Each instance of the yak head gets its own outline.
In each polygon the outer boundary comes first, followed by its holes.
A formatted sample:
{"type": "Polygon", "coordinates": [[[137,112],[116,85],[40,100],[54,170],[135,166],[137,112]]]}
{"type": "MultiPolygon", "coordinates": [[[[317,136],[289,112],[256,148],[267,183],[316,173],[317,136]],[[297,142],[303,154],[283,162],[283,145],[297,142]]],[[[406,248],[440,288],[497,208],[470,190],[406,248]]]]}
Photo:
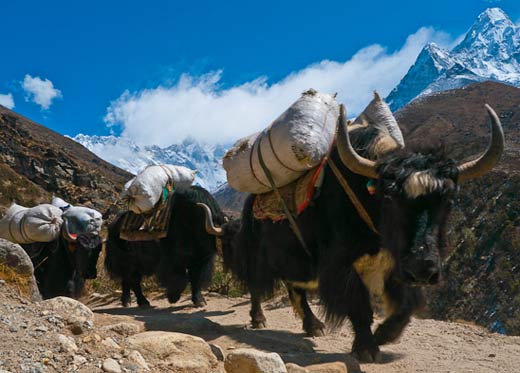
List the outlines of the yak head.
{"type": "Polygon", "coordinates": [[[102,246],[102,240],[98,234],[92,233],[78,233],[78,234],[70,232],[67,220],[65,220],[62,231],[63,237],[67,244],[72,260],[74,269],[78,277],[84,279],[95,279],[97,276],[97,262],[102,246]]]}
{"type": "MultiPolygon", "coordinates": [[[[441,276],[441,259],[447,248],[446,227],[450,211],[459,183],[480,177],[493,168],[500,158],[504,145],[504,136],[500,122],[496,114],[490,106],[485,105],[491,120],[491,141],[486,151],[475,160],[458,165],[452,160],[444,156],[443,152],[435,151],[423,152],[406,150],[397,124],[394,118],[393,133],[386,131],[386,141],[398,145],[381,157],[374,161],[358,154],[351,144],[343,106],[341,105],[337,136],[337,149],[342,162],[350,171],[370,179],[377,179],[377,197],[379,213],[378,228],[381,247],[390,251],[394,258],[398,278],[411,285],[432,285],[438,283],[441,276]]],[[[378,143],[385,144],[385,140],[378,143]]]]}

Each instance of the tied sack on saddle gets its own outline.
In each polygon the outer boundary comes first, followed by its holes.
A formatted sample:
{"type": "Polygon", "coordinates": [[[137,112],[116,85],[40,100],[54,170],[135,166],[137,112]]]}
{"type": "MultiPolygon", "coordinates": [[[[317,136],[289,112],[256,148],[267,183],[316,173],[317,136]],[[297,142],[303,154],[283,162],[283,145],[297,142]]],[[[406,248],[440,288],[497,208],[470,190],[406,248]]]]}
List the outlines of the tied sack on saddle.
{"type": "Polygon", "coordinates": [[[311,89],[306,92],[284,112],[265,130],[242,139],[238,140],[222,159],[229,186],[239,191],[255,194],[267,193],[273,189],[260,163],[259,156],[260,150],[266,166],[272,175],[276,187],[282,187],[294,181],[311,169],[319,165],[323,158],[329,151],[334,137],[339,111],[339,106],[334,96],[311,89]]]}

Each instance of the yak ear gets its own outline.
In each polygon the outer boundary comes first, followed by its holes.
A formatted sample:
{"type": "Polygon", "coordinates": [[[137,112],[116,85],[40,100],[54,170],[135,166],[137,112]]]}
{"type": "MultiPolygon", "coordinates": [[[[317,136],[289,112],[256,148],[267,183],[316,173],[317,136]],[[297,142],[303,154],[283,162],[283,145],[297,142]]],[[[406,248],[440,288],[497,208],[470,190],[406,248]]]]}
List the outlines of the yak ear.
{"type": "Polygon", "coordinates": [[[354,131],[358,129],[363,129],[372,134],[372,138],[368,147],[371,158],[377,158],[389,151],[404,147],[405,145],[402,133],[395,118],[392,113],[387,103],[381,98],[377,92],[374,92],[374,98],[357,118],[350,127],[349,131],[354,131]]]}

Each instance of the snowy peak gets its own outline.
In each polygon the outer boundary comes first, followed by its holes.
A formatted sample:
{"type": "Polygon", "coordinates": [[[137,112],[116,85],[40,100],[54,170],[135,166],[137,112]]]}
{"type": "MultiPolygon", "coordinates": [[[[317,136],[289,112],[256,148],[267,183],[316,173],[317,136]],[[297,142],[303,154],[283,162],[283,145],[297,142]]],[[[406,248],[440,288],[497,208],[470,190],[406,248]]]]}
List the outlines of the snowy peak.
{"type": "Polygon", "coordinates": [[[387,99],[392,109],[397,110],[415,98],[427,94],[448,89],[458,88],[473,82],[492,80],[520,86],[520,30],[500,8],[489,8],[480,14],[475,22],[470,28],[462,41],[450,51],[442,49],[432,43],[425,46],[418,56],[416,61],[399,84],[390,94],[387,99]]]}
{"type": "Polygon", "coordinates": [[[125,137],[107,136],[91,136],[80,134],[71,139],[81,144],[104,160],[111,163],[132,173],[137,174],[148,165],[165,163],[184,166],[197,171],[195,183],[211,191],[216,189],[225,182],[225,173],[221,165],[221,159],[227,149],[225,145],[210,145],[201,143],[191,138],[185,139],[182,143],[163,148],[154,145],[148,146],[140,146],[133,141],[125,137]]]}

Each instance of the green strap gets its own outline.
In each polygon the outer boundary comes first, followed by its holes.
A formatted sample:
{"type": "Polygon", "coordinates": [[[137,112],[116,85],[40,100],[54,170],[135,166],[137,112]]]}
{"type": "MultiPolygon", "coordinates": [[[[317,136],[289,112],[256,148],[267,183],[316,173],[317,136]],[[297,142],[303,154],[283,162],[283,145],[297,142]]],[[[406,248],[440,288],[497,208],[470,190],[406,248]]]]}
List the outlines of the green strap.
{"type": "Polygon", "coordinates": [[[289,221],[291,229],[297,238],[307,255],[312,256],[308,249],[300,229],[299,228],[295,218],[291,212],[288,207],[275,184],[274,180],[271,173],[267,167],[263,159],[261,149],[261,139],[258,143],[258,154],[259,162],[271,186],[272,190],[275,194],[279,200],[283,208],[284,212],[286,216],[289,221]]]}

